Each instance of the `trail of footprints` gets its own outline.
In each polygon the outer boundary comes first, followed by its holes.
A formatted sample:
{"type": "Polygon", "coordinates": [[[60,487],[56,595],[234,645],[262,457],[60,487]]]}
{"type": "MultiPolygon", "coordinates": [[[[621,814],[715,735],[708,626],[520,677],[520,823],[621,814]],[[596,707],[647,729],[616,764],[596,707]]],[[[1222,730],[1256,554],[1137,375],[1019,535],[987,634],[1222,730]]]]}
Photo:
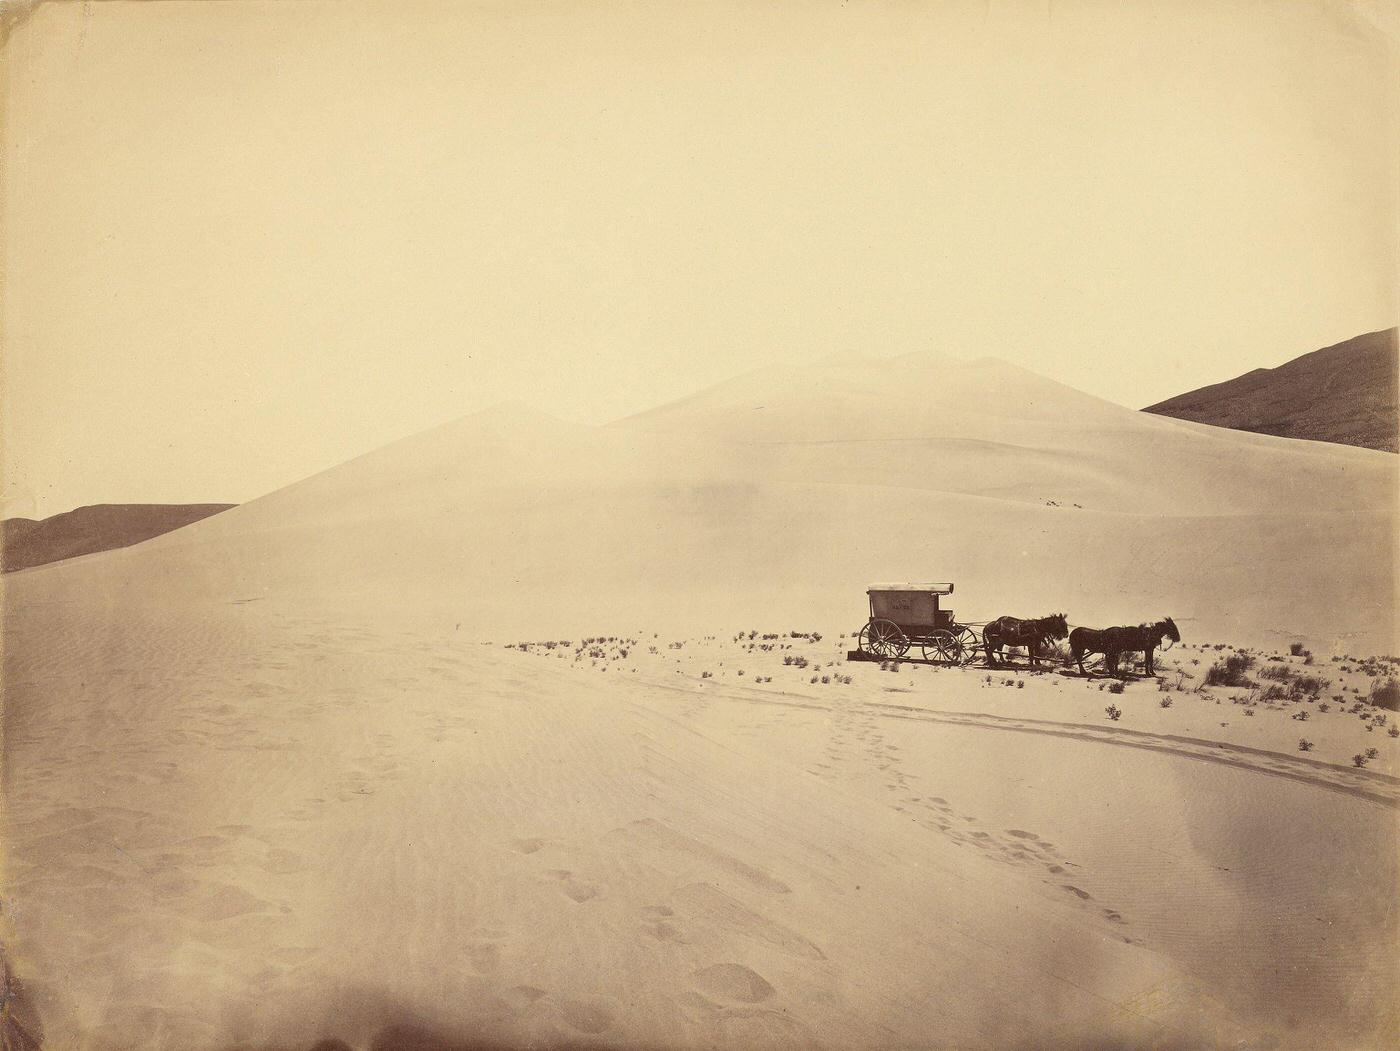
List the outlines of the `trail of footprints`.
{"type": "MultiPolygon", "coordinates": [[[[720,880],[685,883],[668,895],[666,903],[641,905],[634,918],[643,933],[662,945],[684,951],[674,962],[686,969],[685,981],[692,994],[691,1005],[720,1038],[767,1039],[777,1034],[812,1047],[812,1034],[768,1003],[781,994],[765,976],[745,964],[731,960],[697,966],[692,953],[707,940],[706,931],[723,930],[726,943],[738,938],[801,959],[826,960],[821,949],[802,935],[749,907],[724,889],[720,880]]],[[[609,833],[657,850],[705,860],[713,870],[734,877],[749,888],[771,896],[789,893],[787,886],[733,856],[692,839],[659,822],[644,820],[609,833]]],[[[591,908],[606,899],[606,884],[580,876],[570,869],[547,867],[561,844],[538,837],[521,837],[509,845],[546,885],[553,886],[578,908],[591,908]]],[[[555,1002],[547,990],[529,984],[512,986],[503,996],[522,1011],[544,1001],[565,1024],[579,1032],[593,1037],[613,1028],[619,1012],[606,996],[555,1002]]],[[[494,976],[503,970],[498,946],[489,942],[474,942],[467,951],[475,972],[494,976]]]]}
{"type": "MultiPolygon", "coordinates": [[[[945,797],[916,795],[912,783],[917,777],[902,771],[898,746],[887,741],[876,717],[857,711],[838,711],[833,714],[831,729],[822,759],[813,763],[809,771],[828,780],[835,778],[842,763],[874,768],[885,778],[884,787],[895,796],[891,808],[905,814],[922,827],[941,834],[959,847],[970,846],[1002,863],[1032,869],[1044,883],[1057,887],[1089,908],[1096,909],[1103,919],[1115,925],[1127,925],[1119,911],[1099,905],[1089,892],[1074,884],[1072,870],[1080,867],[1058,852],[1053,844],[1032,832],[1016,828],[987,829],[972,815],[957,813],[945,797]]],[[[1138,940],[1123,934],[1123,941],[1136,944],[1138,940]]]]}

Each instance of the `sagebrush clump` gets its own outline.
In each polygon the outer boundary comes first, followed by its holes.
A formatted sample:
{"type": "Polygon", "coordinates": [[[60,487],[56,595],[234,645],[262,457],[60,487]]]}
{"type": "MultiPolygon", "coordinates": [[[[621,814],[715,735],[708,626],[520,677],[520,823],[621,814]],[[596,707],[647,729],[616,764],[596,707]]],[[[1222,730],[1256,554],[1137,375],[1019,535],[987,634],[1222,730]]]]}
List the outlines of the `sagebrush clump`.
{"type": "Polygon", "coordinates": [[[1247,687],[1255,684],[1244,674],[1254,666],[1255,661],[1252,655],[1244,653],[1236,653],[1216,663],[1206,672],[1205,685],[1212,686],[1247,687]]]}

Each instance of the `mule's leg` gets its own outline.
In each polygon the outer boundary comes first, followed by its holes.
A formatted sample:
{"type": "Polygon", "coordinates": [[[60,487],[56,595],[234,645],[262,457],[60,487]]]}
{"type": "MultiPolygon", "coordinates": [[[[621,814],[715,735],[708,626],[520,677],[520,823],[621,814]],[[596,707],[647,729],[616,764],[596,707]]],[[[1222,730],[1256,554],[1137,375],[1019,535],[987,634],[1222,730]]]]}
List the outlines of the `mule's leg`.
{"type": "Polygon", "coordinates": [[[1148,677],[1155,677],[1154,658],[1154,648],[1149,646],[1145,651],[1145,672],[1148,677]]]}

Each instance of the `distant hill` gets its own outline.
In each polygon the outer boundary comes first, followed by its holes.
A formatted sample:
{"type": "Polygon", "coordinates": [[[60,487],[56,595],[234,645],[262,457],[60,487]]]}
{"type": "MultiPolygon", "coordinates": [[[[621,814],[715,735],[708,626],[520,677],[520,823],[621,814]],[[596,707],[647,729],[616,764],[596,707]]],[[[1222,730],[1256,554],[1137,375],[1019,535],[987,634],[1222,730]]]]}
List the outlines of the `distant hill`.
{"type": "Polygon", "coordinates": [[[1400,451],[1400,426],[1397,422],[1397,328],[1368,333],[1305,355],[1272,369],[1257,369],[1236,378],[1183,394],[1144,408],[1145,412],[1234,429],[1287,437],[1325,441],[1393,452],[1400,451]]]}
{"type": "Polygon", "coordinates": [[[233,504],[150,505],[142,504],[104,504],[83,507],[42,520],[16,518],[0,521],[0,566],[8,572],[102,551],[129,546],[176,529],[229,509],[233,504]]]}

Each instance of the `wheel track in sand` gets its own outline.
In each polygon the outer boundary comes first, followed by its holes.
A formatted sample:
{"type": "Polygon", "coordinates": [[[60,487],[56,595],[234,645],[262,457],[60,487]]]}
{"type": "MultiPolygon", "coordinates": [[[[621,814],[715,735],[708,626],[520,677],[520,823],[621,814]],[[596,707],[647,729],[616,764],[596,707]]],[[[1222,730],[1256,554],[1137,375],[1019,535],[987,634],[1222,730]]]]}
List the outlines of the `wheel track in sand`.
{"type": "MultiPolygon", "coordinates": [[[[712,698],[830,712],[862,710],[885,717],[1013,732],[1047,735],[1149,751],[1224,765],[1252,772],[1276,776],[1400,810],[1400,778],[1378,772],[1347,768],[1242,745],[1120,728],[970,712],[958,712],[873,701],[859,701],[848,707],[837,707],[800,694],[765,695],[753,691],[715,690],[706,692],[712,698]]],[[[646,685],[673,692],[691,693],[692,689],[658,681],[646,685]]]]}
{"type": "Polygon", "coordinates": [[[1400,779],[1373,771],[1355,770],[1242,745],[1135,730],[978,713],[948,712],[912,706],[866,701],[861,705],[890,717],[1048,735],[1140,749],[1216,763],[1280,777],[1339,792],[1400,809],[1400,779]]]}

